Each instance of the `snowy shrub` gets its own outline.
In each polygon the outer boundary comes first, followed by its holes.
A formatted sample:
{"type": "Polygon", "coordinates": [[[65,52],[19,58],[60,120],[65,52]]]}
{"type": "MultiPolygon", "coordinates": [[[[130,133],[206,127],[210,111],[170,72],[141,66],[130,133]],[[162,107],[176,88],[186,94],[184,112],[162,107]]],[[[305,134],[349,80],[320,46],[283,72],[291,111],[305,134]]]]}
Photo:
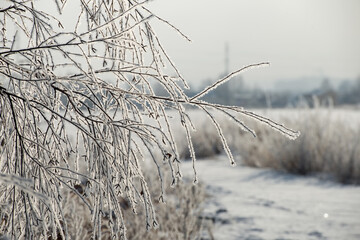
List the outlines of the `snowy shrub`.
{"type": "MultiPolygon", "coordinates": [[[[360,184],[360,122],[346,112],[342,113],[340,110],[322,109],[299,109],[295,110],[285,110],[281,113],[276,114],[276,110],[268,110],[267,113],[291,126],[295,126],[303,133],[299,138],[294,141],[290,141],[278,134],[273,134],[271,130],[263,125],[256,122],[246,122],[256,132],[257,138],[244,137],[249,134],[245,131],[234,126],[229,120],[225,119],[221,120],[226,138],[233,153],[247,166],[256,167],[273,168],[282,171],[303,175],[324,173],[331,176],[336,180],[343,183],[351,183],[360,184]],[[343,115],[344,120],[337,119],[336,115],[343,115]]],[[[208,130],[206,127],[201,127],[192,135],[198,142],[194,144],[196,152],[202,152],[205,146],[217,146],[213,144],[219,138],[217,134],[208,130]]],[[[186,152],[186,145],[179,145],[179,152],[186,152]]],[[[207,121],[198,123],[199,126],[207,126],[207,121]]],[[[202,157],[208,157],[207,154],[202,157]]]]}
{"type": "Polygon", "coordinates": [[[203,102],[200,98],[237,74],[250,68],[265,65],[266,63],[253,64],[242,68],[221,79],[190,99],[185,95],[183,89],[189,87],[166,53],[150,23],[151,19],[163,22],[187,39],[179,30],[147,9],[144,3],[133,0],[45,1],[11,1],[1,1],[0,18],[0,173],[0,233],[14,239],[70,239],[70,230],[83,221],[90,224],[92,239],[102,239],[104,234],[113,238],[126,238],[126,223],[128,217],[122,207],[122,199],[127,201],[132,212],[142,208],[144,223],[147,229],[158,227],[151,190],[142,168],[144,160],[150,160],[156,166],[161,188],[157,200],[164,201],[163,171],[160,166],[165,163],[169,165],[173,186],[181,178],[179,157],[167,111],[171,109],[177,112],[177,121],[182,125],[194,167],[194,179],[196,183],[195,153],[190,133],[193,129],[191,119],[185,110],[186,105],[198,108],[207,115],[218,134],[232,165],[235,163],[220,126],[213,114],[214,111],[222,112],[239,127],[251,131],[244,125],[239,116],[246,116],[266,124],[292,138],[296,138],[298,133],[271,120],[241,108],[203,102]],[[68,222],[67,191],[90,212],[88,219],[77,218],[68,222]],[[167,96],[154,95],[153,84],[160,84],[168,92],[167,96]],[[84,182],[87,187],[86,196],[79,189],[84,182]],[[105,222],[109,226],[105,229],[101,228],[105,222]],[[63,20],[71,17],[71,21],[63,20]]]}
{"type": "Polygon", "coordinates": [[[299,130],[303,133],[296,141],[286,141],[278,135],[269,133],[267,129],[262,126],[255,127],[258,134],[264,136],[254,141],[250,141],[246,144],[238,143],[239,153],[243,152],[243,156],[244,162],[248,165],[258,167],[269,167],[293,173],[304,175],[322,173],[329,174],[340,182],[360,184],[360,140],[359,136],[360,130],[360,124],[353,127],[343,121],[339,121],[332,115],[336,114],[323,113],[319,110],[302,110],[300,119],[295,120],[283,119],[290,125],[296,125],[299,130]]]}

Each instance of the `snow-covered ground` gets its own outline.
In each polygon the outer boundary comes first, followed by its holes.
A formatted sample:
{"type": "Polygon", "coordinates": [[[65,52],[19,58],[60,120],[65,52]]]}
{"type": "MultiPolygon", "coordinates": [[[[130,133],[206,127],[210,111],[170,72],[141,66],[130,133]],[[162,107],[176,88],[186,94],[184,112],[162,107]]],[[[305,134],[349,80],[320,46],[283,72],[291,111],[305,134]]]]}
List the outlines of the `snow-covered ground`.
{"type": "MultiPolygon", "coordinates": [[[[213,160],[197,160],[197,168],[199,181],[205,184],[208,192],[211,196],[204,205],[205,216],[215,221],[213,232],[216,239],[310,239],[324,239],[345,240],[360,239],[360,186],[343,185],[327,180],[321,180],[315,177],[302,177],[278,172],[268,169],[256,169],[243,166],[231,167],[226,157],[218,157],[213,160]]],[[[185,176],[193,177],[191,162],[184,162],[181,167],[185,176]]]]}

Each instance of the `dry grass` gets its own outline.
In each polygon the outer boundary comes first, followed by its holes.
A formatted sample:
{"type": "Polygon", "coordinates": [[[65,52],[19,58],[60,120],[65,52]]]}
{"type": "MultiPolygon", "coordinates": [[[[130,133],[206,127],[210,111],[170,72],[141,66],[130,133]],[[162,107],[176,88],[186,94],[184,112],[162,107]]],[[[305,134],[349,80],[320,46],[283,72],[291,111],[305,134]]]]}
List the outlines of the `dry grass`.
{"type": "MultiPolygon", "coordinates": [[[[360,184],[360,123],[355,119],[351,119],[351,113],[348,118],[343,112],[335,110],[295,110],[296,114],[285,112],[277,116],[270,116],[282,121],[287,125],[301,131],[301,135],[298,139],[291,141],[260,123],[248,123],[255,130],[257,137],[252,139],[251,135],[231,124],[229,120],[223,118],[222,123],[225,127],[224,132],[231,149],[242,161],[246,165],[254,167],[271,168],[282,171],[303,175],[318,174],[332,177],[341,183],[360,184]]],[[[192,137],[195,142],[197,157],[208,157],[224,151],[218,148],[219,137],[214,133],[209,132],[206,128],[201,127],[192,137]]],[[[180,152],[186,152],[185,148],[180,147],[180,152]]],[[[207,126],[208,122],[203,122],[201,126],[207,126]]],[[[184,153],[183,156],[188,157],[184,153]]]]}
{"type": "MultiPolygon", "coordinates": [[[[202,204],[206,198],[204,186],[200,184],[194,185],[185,180],[172,187],[166,187],[166,198],[164,203],[157,198],[152,199],[156,213],[157,220],[160,225],[149,227],[145,225],[146,211],[142,204],[139,204],[137,212],[134,213],[128,200],[121,198],[119,200],[125,221],[127,239],[200,239],[205,235],[212,236],[210,223],[204,222],[201,217],[202,211],[202,204]]],[[[66,197],[63,202],[63,206],[66,210],[65,217],[71,239],[90,239],[92,235],[92,216],[89,210],[77,195],[68,190],[65,195],[66,197]]],[[[109,221],[116,221],[114,214],[110,220],[110,214],[107,212],[101,216],[102,220],[101,231],[102,234],[101,239],[111,239],[111,233],[109,221]]],[[[160,195],[161,189],[161,182],[156,179],[156,174],[153,170],[149,170],[146,177],[151,184],[149,188],[152,193],[160,195]]],[[[81,184],[76,189],[86,197],[87,191],[86,186],[81,184]]]]}

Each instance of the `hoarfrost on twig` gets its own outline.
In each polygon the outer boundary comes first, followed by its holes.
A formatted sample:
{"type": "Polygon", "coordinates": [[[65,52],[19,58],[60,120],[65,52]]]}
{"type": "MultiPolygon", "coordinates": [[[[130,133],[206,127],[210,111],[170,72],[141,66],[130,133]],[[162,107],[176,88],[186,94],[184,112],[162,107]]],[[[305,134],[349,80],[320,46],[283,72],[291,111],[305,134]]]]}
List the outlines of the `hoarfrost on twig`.
{"type": "Polygon", "coordinates": [[[220,137],[231,164],[235,163],[219,123],[209,109],[221,112],[255,136],[254,132],[241,121],[238,115],[244,115],[268,125],[291,139],[297,138],[298,133],[278,123],[237,106],[227,106],[204,102],[199,99],[237,74],[254,67],[263,66],[269,63],[251,64],[228,75],[189,99],[184,92],[181,85],[188,87],[187,83],[176,68],[150,25],[150,21],[156,19],[168,25],[186,39],[190,39],[173,25],[149,11],[144,5],[147,1],[122,0],[116,1],[95,0],[79,1],[81,8],[73,9],[74,26],[71,30],[60,22],[60,15],[66,11],[68,1],[55,1],[57,12],[55,17],[41,10],[41,3],[30,1],[7,1],[4,8],[0,10],[0,75],[2,79],[0,85],[0,204],[8,206],[0,210],[0,231],[14,238],[39,239],[71,238],[67,201],[70,195],[64,195],[65,189],[81,201],[90,213],[92,225],[88,237],[99,239],[106,234],[112,238],[126,238],[125,222],[121,200],[125,199],[135,213],[142,203],[146,216],[144,220],[149,228],[158,226],[151,195],[141,162],[150,157],[156,167],[161,186],[159,199],[164,199],[164,180],[161,160],[169,166],[173,185],[181,177],[178,154],[175,142],[176,136],[172,133],[173,124],[166,115],[167,108],[176,111],[187,136],[187,143],[193,163],[194,183],[197,183],[196,166],[196,157],[191,136],[194,126],[184,107],[188,105],[201,109],[210,117],[220,137]],[[152,85],[156,82],[168,92],[168,97],[155,95],[152,85]],[[109,231],[105,234],[101,228],[106,220],[109,231]]]}

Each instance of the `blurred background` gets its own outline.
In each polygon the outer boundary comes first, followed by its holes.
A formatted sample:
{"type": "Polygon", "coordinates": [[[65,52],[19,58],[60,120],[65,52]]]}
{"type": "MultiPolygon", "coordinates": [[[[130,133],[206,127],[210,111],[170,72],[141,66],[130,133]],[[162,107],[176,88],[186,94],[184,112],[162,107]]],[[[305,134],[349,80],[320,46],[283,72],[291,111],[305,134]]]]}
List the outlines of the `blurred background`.
{"type": "MultiPolygon", "coordinates": [[[[241,106],[300,131],[302,135],[294,141],[289,141],[282,136],[271,131],[263,124],[241,117],[258,135],[257,139],[243,138],[244,132],[232,125],[228,119],[218,116],[223,126],[231,149],[242,164],[255,167],[270,168],[302,175],[323,174],[330,176],[338,182],[356,184],[360,184],[360,1],[356,0],[343,1],[335,0],[289,0],[227,0],[221,1],[157,0],[149,2],[148,6],[153,12],[178,28],[184,34],[190,38],[191,42],[182,37],[179,33],[161,21],[151,20],[152,25],[172,60],[191,86],[191,90],[186,90],[190,97],[230,73],[250,64],[265,62],[269,62],[270,66],[247,70],[204,96],[203,100],[220,104],[241,106]]],[[[210,130],[211,122],[206,120],[205,115],[194,113],[199,127],[192,137],[195,143],[195,151],[198,158],[209,158],[224,153],[221,142],[216,131],[210,130]]],[[[185,159],[190,157],[186,146],[179,144],[180,153],[185,159]]],[[[167,91],[159,85],[154,88],[158,95],[168,95],[167,91]]]]}
{"type": "Polygon", "coordinates": [[[151,22],[169,55],[180,71],[192,86],[190,95],[227,74],[249,64],[263,62],[270,62],[270,66],[245,72],[205,97],[208,101],[259,108],[268,107],[278,108],[308,105],[312,108],[314,96],[318,99],[319,104],[352,107],[358,107],[360,99],[360,0],[341,1],[337,0],[302,1],[231,0],[217,1],[195,0],[158,0],[149,2],[148,6],[153,12],[178,28],[191,39],[190,43],[167,25],[158,21],[151,22]]]}

